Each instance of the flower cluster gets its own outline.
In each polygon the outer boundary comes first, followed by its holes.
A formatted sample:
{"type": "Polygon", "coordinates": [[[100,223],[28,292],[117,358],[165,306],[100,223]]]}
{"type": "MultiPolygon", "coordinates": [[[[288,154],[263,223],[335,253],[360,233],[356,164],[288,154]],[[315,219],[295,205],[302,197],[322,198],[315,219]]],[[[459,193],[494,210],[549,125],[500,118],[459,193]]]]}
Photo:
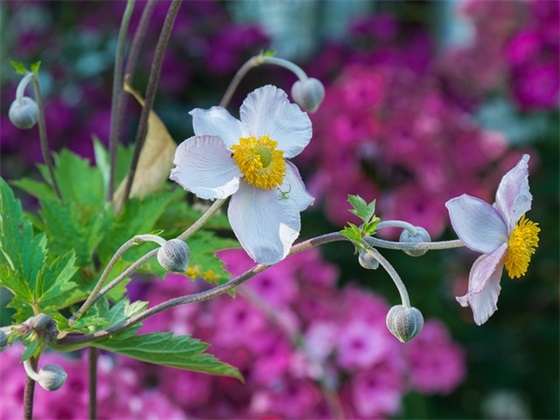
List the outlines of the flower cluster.
{"type": "MultiPolygon", "coordinates": [[[[181,307],[154,316],[145,322],[144,331],[171,330],[179,334],[190,334],[212,344],[211,351],[221,359],[239,368],[247,379],[244,387],[237,386],[235,380],[170,369],[146,369],[146,365],[134,362],[128,365],[144,375],[145,383],[158,384],[158,388],[183,408],[189,418],[261,418],[265,416],[295,418],[331,418],[341,409],[347,418],[377,418],[397,414],[402,398],[411,388],[423,394],[445,394],[451,392],[465,377],[465,361],[463,351],[450,337],[444,325],[436,320],[428,320],[420,336],[404,345],[391,335],[384,324],[389,306],[382,298],[352,285],[337,290],[338,272],[332,264],[324,262],[315,250],[310,250],[292,257],[260,274],[239,289],[235,299],[225,296],[200,304],[181,307]]],[[[179,294],[196,292],[208,286],[203,282],[186,283],[184,277],[169,274],[163,283],[157,283],[144,292],[147,299],[156,304],[179,294]]],[[[252,266],[252,261],[241,251],[233,250],[220,253],[232,273],[237,274],[252,266]]]]}
{"type": "Polygon", "coordinates": [[[442,92],[435,77],[427,75],[420,77],[403,68],[383,65],[367,66],[358,65],[345,68],[336,81],[327,88],[324,104],[312,118],[314,125],[314,140],[302,155],[302,160],[317,169],[312,173],[308,185],[313,195],[324,200],[327,216],[336,224],[346,223],[347,209],[340,205],[349,193],[356,193],[364,197],[377,197],[379,215],[384,219],[400,219],[425,228],[434,237],[440,235],[448,222],[443,203],[462,192],[487,198],[490,194],[482,179],[492,172],[493,164],[504,155],[507,145],[503,134],[482,130],[471,117],[442,92]]]}

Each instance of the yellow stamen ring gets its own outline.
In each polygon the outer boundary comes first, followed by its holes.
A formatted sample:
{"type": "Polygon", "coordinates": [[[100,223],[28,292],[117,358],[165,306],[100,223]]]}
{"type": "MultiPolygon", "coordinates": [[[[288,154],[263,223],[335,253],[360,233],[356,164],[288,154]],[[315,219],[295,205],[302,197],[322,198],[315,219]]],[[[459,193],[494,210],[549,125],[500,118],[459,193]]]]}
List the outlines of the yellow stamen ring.
{"type": "Polygon", "coordinates": [[[280,186],[283,182],[286,171],[286,165],[283,156],[283,151],[276,149],[278,143],[267,136],[256,137],[252,136],[247,138],[240,138],[238,144],[231,147],[233,153],[232,157],[242,173],[246,182],[256,187],[268,190],[280,186]]]}
{"type": "Polygon", "coordinates": [[[505,259],[505,266],[508,272],[510,278],[520,277],[526,273],[530,262],[531,256],[535,251],[538,246],[538,233],[540,230],[537,223],[532,222],[523,215],[520,220],[516,224],[509,237],[508,244],[508,248],[505,259]]]}

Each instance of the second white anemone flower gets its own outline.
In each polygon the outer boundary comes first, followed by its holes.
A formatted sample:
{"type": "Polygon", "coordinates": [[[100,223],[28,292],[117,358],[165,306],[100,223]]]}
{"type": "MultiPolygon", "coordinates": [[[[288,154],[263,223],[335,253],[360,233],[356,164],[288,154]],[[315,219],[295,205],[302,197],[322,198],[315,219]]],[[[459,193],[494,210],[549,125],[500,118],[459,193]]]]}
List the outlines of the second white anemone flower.
{"type": "Polygon", "coordinates": [[[285,92],[268,84],[250,93],[241,106],[239,120],[230,115],[225,108],[218,106],[206,110],[198,109],[191,111],[195,136],[184,141],[177,148],[174,160],[176,167],[171,170],[170,178],[199,197],[205,199],[221,199],[231,196],[228,212],[229,221],[236,236],[247,253],[257,262],[263,264],[273,264],[285,258],[300,232],[300,213],[313,203],[314,199],[308,192],[295,165],[285,159],[296,157],[308,144],[312,135],[311,120],[297,105],[289,102],[285,92]]]}
{"type": "Polygon", "coordinates": [[[454,230],[467,247],[483,254],[474,262],[469,276],[468,290],[465,295],[456,298],[463,307],[470,306],[476,323],[481,326],[497,309],[497,301],[501,289],[500,282],[504,265],[510,278],[520,277],[526,273],[531,257],[538,245],[539,225],[525,218],[525,213],[531,208],[532,196],[529,190],[528,177],[528,167],[529,155],[524,155],[514,168],[504,175],[497,189],[495,203],[491,205],[477,198],[465,194],[450,200],[446,203],[454,230]]]}

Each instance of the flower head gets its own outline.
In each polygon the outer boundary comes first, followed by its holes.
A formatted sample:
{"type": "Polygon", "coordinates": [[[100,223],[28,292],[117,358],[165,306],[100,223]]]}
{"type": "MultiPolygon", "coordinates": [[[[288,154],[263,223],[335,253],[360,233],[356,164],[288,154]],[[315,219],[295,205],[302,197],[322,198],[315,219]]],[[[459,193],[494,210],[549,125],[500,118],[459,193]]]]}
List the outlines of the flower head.
{"type": "Polygon", "coordinates": [[[254,260],[263,264],[274,264],[285,257],[300,231],[300,213],[313,203],[313,198],[307,191],[295,166],[286,160],[298,155],[310,141],[312,132],[309,117],[295,104],[289,102],[286,93],[270,84],[251,92],[241,106],[240,120],[234,119],[224,107],[213,107],[208,110],[195,109],[191,112],[195,135],[178,145],[170,178],[199,197],[205,199],[222,199],[232,195],[228,210],[228,218],[235,234],[243,247],[254,260]]]}
{"type": "Polygon", "coordinates": [[[531,257],[538,245],[539,225],[525,218],[525,214],[531,207],[532,196],[529,191],[528,176],[528,165],[529,155],[524,155],[517,165],[502,178],[497,190],[495,203],[491,205],[477,198],[465,194],[450,200],[446,203],[454,230],[467,247],[483,254],[475,262],[470,272],[468,290],[466,295],[456,298],[463,307],[470,306],[473,312],[475,322],[481,326],[497,309],[497,302],[500,290],[500,280],[504,265],[510,278],[520,277],[526,273],[531,257]]]}

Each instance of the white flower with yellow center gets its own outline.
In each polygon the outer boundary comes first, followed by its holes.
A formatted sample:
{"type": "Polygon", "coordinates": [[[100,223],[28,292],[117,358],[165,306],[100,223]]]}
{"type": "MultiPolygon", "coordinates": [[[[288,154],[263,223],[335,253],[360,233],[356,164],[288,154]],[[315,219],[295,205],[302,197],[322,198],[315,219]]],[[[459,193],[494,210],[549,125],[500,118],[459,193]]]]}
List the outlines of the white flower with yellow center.
{"type": "Polygon", "coordinates": [[[517,165],[502,178],[497,190],[495,204],[491,205],[477,198],[465,194],[446,202],[452,225],[458,236],[468,248],[483,254],[474,263],[469,276],[469,282],[467,294],[456,299],[463,306],[470,306],[476,323],[481,326],[497,309],[497,301],[501,289],[500,282],[504,265],[510,278],[520,277],[526,273],[531,257],[538,245],[538,234],[540,230],[537,224],[525,218],[525,213],[531,208],[532,196],[529,191],[528,176],[528,165],[529,155],[524,155],[517,165]]]}
{"type": "Polygon", "coordinates": [[[228,217],[233,230],[244,249],[258,263],[273,264],[283,259],[288,253],[300,230],[300,213],[313,203],[313,197],[307,192],[296,167],[286,159],[295,157],[304,149],[311,139],[312,132],[310,118],[295,104],[289,102],[286,93],[276,87],[269,85],[258,89],[248,95],[240,108],[240,120],[233,118],[224,107],[213,107],[208,110],[198,109],[191,111],[195,135],[180,144],[176,152],[170,178],[199,197],[205,199],[221,199],[231,196],[228,212],[228,217]]]}

